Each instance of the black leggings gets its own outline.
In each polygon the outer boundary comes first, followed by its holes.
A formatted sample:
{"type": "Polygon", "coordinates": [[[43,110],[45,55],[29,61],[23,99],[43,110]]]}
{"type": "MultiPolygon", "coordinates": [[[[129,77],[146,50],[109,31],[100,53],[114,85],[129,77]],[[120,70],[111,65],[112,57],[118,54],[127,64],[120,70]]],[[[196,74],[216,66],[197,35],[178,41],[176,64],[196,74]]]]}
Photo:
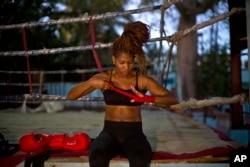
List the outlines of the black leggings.
{"type": "Polygon", "coordinates": [[[89,155],[89,159],[90,167],[108,167],[110,160],[115,156],[119,154],[125,155],[128,159],[130,167],[149,167],[152,156],[152,150],[150,145],[146,137],[143,133],[142,128],[142,122],[119,122],[105,121],[103,129],[99,135],[92,143],[90,149],[89,155]]]}

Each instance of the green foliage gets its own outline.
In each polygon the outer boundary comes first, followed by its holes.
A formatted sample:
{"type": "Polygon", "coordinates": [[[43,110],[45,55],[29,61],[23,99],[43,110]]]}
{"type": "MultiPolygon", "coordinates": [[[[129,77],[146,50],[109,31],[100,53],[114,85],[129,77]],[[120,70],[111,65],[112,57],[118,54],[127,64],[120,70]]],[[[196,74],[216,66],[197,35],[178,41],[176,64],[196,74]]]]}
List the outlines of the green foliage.
{"type": "MultiPolygon", "coordinates": [[[[57,20],[61,18],[68,18],[77,17],[85,15],[89,15],[89,16],[111,12],[118,12],[123,10],[123,5],[128,1],[116,0],[105,1],[99,0],[65,0],[61,1],[55,0],[17,0],[13,1],[9,0],[0,1],[0,24],[4,25],[11,24],[15,24],[34,21],[35,22],[46,18],[50,20],[57,20]],[[58,5],[65,6],[65,10],[60,9],[58,5]]],[[[29,50],[47,48],[55,48],[68,46],[89,45],[91,44],[91,40],[89,30],[89,25],[87,21],[86,23],[74,23],[32,28],[26,29],[27,38],[27,42],[29,50]]],[[[119,26],[131,19],[128,17],[123,17],[123,22],[120,17],[117,18],[94,21],[95,36],[97,42],[112,42],[118,35],[115,30],[115,26],[119,26]]],[[[12,29],[10,30],[0,30],[0,40],[1,46],[0,51],[23,50],[21,29],[12,29]]],[[[78,59],[84,56],[83,54],[92,54],[88,52],[78,52],[73,53],[65,53],[60,55],[46,56],[42,55],[37,57],[47,57],[47,61],[61,63],[65,62],[79,63],[78,59]]]]}
{"type": "Polygon", "coordinates": [[[197,96],[201,98],[207,98],[207,96],[225,96],[225,97],[229,96],[230,89],[229,85],[230,81],[230,62],[229,64],[230,58],[229,60],[230,56],[226,51],[226,47],[222,48],[218,51],[219,52],[213,51],[206,53],[199,58],[195,80],[197,87],[197,96]]]}
{"type": "MultiPolygon", "coordinates": [[[[90,1],[92,0],[85,1],[79,0],[65,0],[66,8],[64,17],[77,17],[85,15],[88,16],[98,15],[110,12],[116,12],[123,11],[123,5],[128,1],[116,0],[105,1],[99,0],[90,1]]],[[[88,22],[84,23],[80,23],[64,25],[60,31],[60,36],[67,41],[68,45],[74,46],[83,45],[91,45],[91,40],[89,26],[88,22]]],[[[121,17],[118,17],[116,18],[99,20],[93,21],[95,34],[96,42],[104,42],[102,43],[112,42],[118,35],[116,31],[116,26],[124,25],[124,22],[131,20],[130,17],[122,17],[125,21],[121,21],[121,17]]],[[[71,61],[72,63],[79,64],[80,61],[86,65],[86,63],[94,65],[96,68],[93,57],[92,52],[88,51],[83,52],[73,53],[74,56],[69,56],[65,55],[63,60],[63,57],[58,58],[57,61],[71,61]]],[[[96,50],[103,65],[106,66],[111,64],[110,54],[110,50],[104,50],[96,50]]]]}
{"type": "MultiPolygon", "coordinates": [[[[151,62],[154,61],[155,58],[158,57],[159,53],[159,50],[156,43],[148,43],[150,44],[146,44],[145,46],[147,49],[146,53],[147,51],[147,56],[150,60],[151,62]]],[[[164,52],[163,54],[165,54],[164,52]]]]}
{"type": "MultiPolygon", "coordinates": [[[[15,24],[36,21],[38,21],[43,18],[57,12],[55,9],[56,1],[34,0],[17,0],[13,1],[9,0],[0,1],[0,24],[3,25],[15,24]]],[[[26,35],[27,41],[27,45],[29,50],[46,48],[54,48],[59,46],[63,46],[63,42],[59,39],[57,37],[55,33],[57,27],[49,26],[47,27],[25,28],[26,35]]],[[[22,35],[22,29],[8,29],[6,30],[0,30],[0,51],[17,51],[24,50],[22,35]]],[[[25,69],[26,64],[25,61],[25,57],[16,57],[11,56],[7,57],[0,57],[1,62],[3,62],[1,68],[4,69],[13,69],[17,68],[21,69],[25,69]]],[[[30,59],[31,62],[35,61],[38,62],[48,62],[52,61],[51,56],[45,56],[43,57],[39,56],[35,57],[33,55],[30,59]]]]}

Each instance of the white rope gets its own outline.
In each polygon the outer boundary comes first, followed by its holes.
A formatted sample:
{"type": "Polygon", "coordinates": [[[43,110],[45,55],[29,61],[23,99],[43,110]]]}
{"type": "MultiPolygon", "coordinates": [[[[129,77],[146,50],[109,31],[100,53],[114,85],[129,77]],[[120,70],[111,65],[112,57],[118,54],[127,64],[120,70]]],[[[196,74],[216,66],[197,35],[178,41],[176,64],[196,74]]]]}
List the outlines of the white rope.
{"type": "MultiPolygon", "coordinates": [[[[87,73],[98,72],[98,69],[94,68],[90,69],[82,69],[68,70],[64,70],[48,71],[44,71],[43,69],[43,74],[75,74],[73,73],[80,74],[87,73]]],[[[25,71],[10,71],[0,70],[0,73],[11,74],[26,74],[29,72],[25,71]]],[[[40,71],[30,71],[30,74],[39,74],[42,72],[40,71]]],[[[109,70],[113,68],[114,67],[107,67],[102,69],[106,70],[109,70]]]]}
{"type": "MultiPolygon", "coordinates": [[[[92,45],[89,45],[85,46],[76,46],[68,47],[56,48],[48,49],[46,48],[37,50],[19,51],[12,51],[0,52],[0,56],[34,56],[41,55],[56,54],[68,52],[77,51],[81,51],[88,50],[92,49],[92,45]]],[[[100,43],[96,43],[94,47],[96,49],[104,48],[108,48],[112,46],[112,43],[105,43],[107,44],[100,43]]]]}
{"type": "Polygon", "coordinates": [[[245,12],[246,9],[244,8],[232,8],[231,11],[223,13],[223,14],[217,16],[212,18],[212,19],[209,20],[193,26],[184,30],[185,31],[179,31],[172,35],[172,38],[170,39],[172,42],[176,42],[180,40],[189,34],[193,32],[213,24],[220,21],[227,19],[229,17],[234,14],[238,14],[244,12],[245,12]]]}
{"type": "MultiPolygon", "coordinates": [[[[80,46],[64,47],[60,48],[42,49],[37,50],[19,51],[10,51],[0,52],[0,56],[36,56],[41,55],[56,54],[68,52],[79,51],[89,50],[92,49],[93,46],[91,45],[87,45],[85,46],[80,46]]],[[[110,48],[111,47],[113,43],[103,43],[97,42],[94,46],[95,49],[108,48],[110,48]]],[[[169,36],[170,37],[157,38],[153,38],[149,40],[149,42],[153,42],[161,40],[170,40],[171,37],[169,36]]]]}
{"type": "Polygon", "coordinates": [[[98,15],[89,16],[85,16],[73,18],[69,18],[56,20],[52,20],[44,22],[30,22],[18,24],[6,25],[2,25],[1,24],[0,29],[11,29],[24,28],[29,28],[43,26],[47,26],[64,24],[82,22],[88,22],[92,17],[92,20],[101,20],[108,19],[120,16],[128,15],[138,13],[155,10],[160,8],[160,4],[159,6],[147,7],[139,9],[125,11],[123,12],[110,12],[98,15]]]}
{"type": "MultiPolygon", "coordinates": [[[[0,83],[0,86],[21,86],[25,87],[31,85],[28,83],[0,83]]],[[[38,87],[39,85],[39,83],[32,83],[32,86],[34,86],[38,87]]]]}
{"type": "Polygon", "coordinates": [[[159,6],[147,7],[139,9],[130,10],[122,12],[110,12],[98,15],[89,16],[85,16],[73,18],[69,18],[56,20],[52,20],[44,22],[30,22],[18,24],[6,25],[2,25],[1,24],[0,29],[9,29],[24,28],[29,28],[43,26],[47,26],[64,24],[80,22],[88,22],[92,17],[92,20],[101,20],[113,18],[115,17],[128,15],[132,14],[139,13],[160,9],[161,5],[157,5],[159,6]]]}
{"type": "MultiPolygon", "coordinates": [[[[188,109],[201,108],[207,106],[212,106],[224,104],[241,103],[241,104],[246,103],[247,99],[246,95],[244,93],[236,95],[232,97],[214,97],[210,99],[199,100],[193,99],[186,101],[184,101],[178,104],[174,105],[171,106],[171,109],[176,112],[180,112],[184,111],[188,109]]],[[[22,106],[24,111],[26,111],[25,107],[27,102],[32,102],[53,101],[61,101],[68,100],[66,96],[53,95],[35,94],[24,94],[24,95],[4,96],[0,96],[0,102],[23,102],[22,106]]],[[[84,96],[75,100],[74,101],[102,101],[103,101],[103,97],[90,97],[84,96]]],[[[160,105],[156,104],[155,106],[166,108],[170,108],[163,105],[160,105]]]]}
{"type": "MultiPolygon", "coordinates": [[[[23,96],[27,97],[28,102],[29,100],[34,101],[53,101],[51,100],[55,101],[68,100],[66,96],[52,95],[36,94],[26,94],[23,96]]],[[[92,97],[84,96],[82,97],[81,97],[75,100],[76,101],[103,101],[103,97],[92,97]]]]}
{"type": "Polygon", "coordinates": [[[154,6],[137,9],[130,10],[119,12],[108,12],[103,14],[90,16],[85,17],[87,16],[73,18],[69,18],[56,20],[52,20],[45,22],[31,22],[18,24],[6,25],[0,25],[0,29],[8,29],[27,28],[42,26],[58,25],[63,24],[73,23],[80,22],[86,22],[90,20],[91,17],[93,21],[94,20],[101,20],[113,18],[115,17],[128,15],[133,14],[146,12],[160,9],[162,6],[165,10],[180,1],[178,0],[172,0],[170,1],[165,3],[161,5],[154,6]]]}
{"type": "MultiPolygon", "coordinates": [[[[234,8],[230,11],[215,17],[209,20],[202,23],[198,24],[195,25],[190,28],[188,28],[183,31],[179,31],[170,36],[164,38],[158,37],[160,38],[153,38],[148,41],[151,42],[164,40],[166,40],[170,42],[177,42],[181,39],[194,31],[196,31],[205,27],[213,24],[219,21],[224,20],[230,16],[236,13],[236,14],[239,13],[243,12],[246,10],[243,8],[234,8]]],[[[77,51],[81,51],[89,49],[93,48],[92,47],[92,45],[88,45],[86,46],[78,46],[61,48],[47,49],[34,50],[24,51],[14,51],[0,52],[0,56],[35,56],[43,54],[44,55],[51,54],[55,54],[67,52],[77,51]]],[[[103,48],[108,48],[112,46],[112,43],[102,44],[104,43],[95,43],[97,44],[93,47],[96,49],[103,48]]]]}
{"type": "MultiPolygon", "coordinates": [[[[27,105],[25,104],[30,103],[35,104],[39,104],[44,101],[63,101],[68,100],[66,96],[53,95],[35,94],[36,93],[32,94],[17,95],[7,96],[0,96],[0,102],[7,103],[5,102],[14,103],[22,103],[22,109],[21,109],[23,113],[26,113],[27,107],[26,107],[27,105]]],[[[79,98],[76,100],[73,101],[82,101],[86,102],[103,101],[103,97],[92,97],[84,96],[80,98],[79,98]]]]}
{"type": "Polygon", "coordinates": [[[207,106],[212,106],[224,104],[238,103],[239,101],[242,104],[246,102],[247,100],[247,98],[245,94],[243,93],[241,94],[235,95],[232,97],[231,98],[227,97],[214,97],[210,99],[199,100],[193,99],[186,101],[180,103],[175,105],[172,105],[171,108],[172,109],[177,112],[181,112],[184,111],[188,109],[201,108],[207,106]]]}
{"type": "MultiPolygon", "coordinates": [[[[65,96],[56,95],[52,95],[40,94],[35,93],[31,94],[15,95],[8,96],[2,95],[0,97],[0,101],[3,102],[13,102],[18,101],[16,102],[25,101],[31,101],[35,102],[48,101],[57,101],[70,100],[65,96]]],[[[92,97],[84,96],[75,100],[76,101],[102,101],[103,99],[103,97],[92,97]]]]}

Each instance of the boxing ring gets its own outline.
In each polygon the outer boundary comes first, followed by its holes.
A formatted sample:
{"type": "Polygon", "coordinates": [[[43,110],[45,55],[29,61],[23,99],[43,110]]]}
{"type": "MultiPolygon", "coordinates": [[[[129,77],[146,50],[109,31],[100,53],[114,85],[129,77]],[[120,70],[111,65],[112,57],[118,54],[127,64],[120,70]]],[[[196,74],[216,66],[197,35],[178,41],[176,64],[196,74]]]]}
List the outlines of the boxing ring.
{"type": "MultiPolygon", "coordinates": [[[[212,165],[229,166],[229,153],[242,147],[240,144],[234,141],[221,132],[187,116],[170,112],[168,110],[153,106],[144,105],[142,109],[143,129],[152,147],[154,154],[151,166],[161,166],[178,163],[189,165],[204,165],[208,163],[212,165]]],[[[21,108],[16,109],[0,111],[0,131],[4,134],[10,143],[18,143],[18,141],[23,135],[31,132],[51,134],[64,133],[71,135],[80,132],[85,132],[90,135],[91,138],[95,138],[102,128],[104,120],[104,112],[99,110],[95,111],[90,111],[83,109],[77,111],[65,110],[57,113],[49,114],[44,112],[38,113],[32,113],[28,112],[24,114],[20,112],[21,108]]],[[[88,160],[87,151],[63,151],[56,154],[51,154],[49,159],[45,162],[45,166],[73,166],[82,165],[88,166],[88,160]]],[[[10,165],[14,163],[20,164],[17,166],[24,166],[25,161],[32,156],[20,151],[15,154],[0,161],[2,163],[10,165]]],[[[112,160],[111,165],[128,166],[126,158],[117,156],[112,160]]]]}
{"type": "MultiPolygon", "coordinates": [[[[245,95],[238,95],[231,98],[217,98],[201,100],[200,101],[192,100],[180,103],[175,106],[177,112],[171,112],[162,106],[142,105],[142,115],[143,129],[151,145],[154,152],[151,164],[151,166],[167,166],[171,165],[192,166],[229,166],[229,156],[232,151],[241,150],[244,146],[231,139],[220,131],[181,113],[184,111],[194,108],[200,108],[217,104],[244,102],[245,95]]],[[[79,132],[87,133],[93,140],[102,129],[104,121],[104,105],[102,97],[82,97],[76,100],[81,103],[92,102],[100,103],[103,108],[97,107],[96,110],[89,110],[83,107],[76,110],[71,110],[63,107],[68,103],[75,102],[67,100],[65,96],[46,95],[38,94],[25,94],[22,98],[19,96],[11,97],[10,100],[23,100],[22,106],[18,108],[8,109],[0,111],[0,131],[4,134],[10,143],[18,143],[20,138],[25,134],[34,133],[50,134],[54,135],[63,133],[71,136],[79,132]],[[57,112],[49,113],[43,111],[33,112],[32,109],[27,110],[26,104],[30,102],[40,102],[44,105],[52,105],[56,109],[57,102],[63,106],[57,112]]],[[[84,150],[74,151],[65,150],[58,152],[49,154],[49,158],[44,163],[45,166],[88,166],[88,151],[84,150]]],[[[0,158],[0,163],[7,167],[10,166],[25,166],[25,163],[35,155],[30,154],[20,151],[8,157],[0,158]]],[[[122,156],[117,156],[111,160],[111,166],[128,166],[128,162],[126,158],[122,156]]]]}
{"type": "MultiPolygon", "coordinates": [[[[85,22],[89,21],[91,27],[92,20],[103,19],[108,19],[119,16],[159,9],[165,10],[179,1],[172,1],[163,5],[118,13],[109,13],[95,16],[69,19],[65,19],[43,23],[32,22],[14,25],[1,25],[0,29],[7,29],[22,28],[24,51],[20,51],[0,52],[0,56],[27,56],[27,73],[29,80],[28,86],[31,94],[5,96],[1,96],[1,102],[21,103],[21,107],[6,109],[0,111],[0,132],[4,134],[10,143],[18,144],[19,140],[23,135],[31,132],[51,134],[64,133],[70,135],[79,132],[87,132],[93,140],[101,130],[104,122],[104,108],[99,108],[95,111],[82,108],[76,111],[65,108],[66,103],[70,103],[65,96],[53,95],[46,95],[39,93],[34,93],[32,88],[34,85],[31,80],[31,74],[38,73],[30,70],[28,58],[30,56],[53,54],[91,49],[96,62],[97,70],[100,72],[104,70],[101,66],[97,55],[94,49],[109,48],[113,43],[96,43],[94,38],[94,32],[90,30],[92,44],[88,46],[79,46],[63,48],[32,50],[28,50],[26,40],[25,28],[30,28],[38,26],[61,24],[67,24],[77,22],[85,22]],[[29,112],[33,109],[27,110],[27,104],[34,103],[40,104],[46,107],[50,105],[54,106],[58,105],[58,112],[49,114],[45,112],[29,112]]],[[[169,166],[200,166],[229,167],[229,156],[230,152],[241,149],[242,145],[234,141],[218,130],[208,126],[183,114],[182,111],[195,108],[199,108],[221,104],[239,103],[244,103],[245,99],[245,95],[241,94],[230,98],[220,98],[206,99],[198,101],[193,99],[189,101],[183,102],[175,106],[176,113],[168,111],[164,106],[155,106],[143,105],[142,109],[143,129],[153,149],[154,153],[151,165],[152,167],[169,166]]],[[[63,151],[61,152],[51,153],[44,163],[44,166],[49,167],[56,166],[65,167],[88,166],[88,151],[63,151]]],[[[202,24],[194,26],[185,31],[176,33],[171,36],[152,39],[150,41],[166,40],[171,43],[172,48],[174,44],[183,37],[196,30],[224,19],[237,12],[242,11],[242,9],[235,9],[231,11],[202,24]]],[[[0,158],[0,165],[5,167],[20,166],[25,166],[25,162],[33,156],[18,150],[15,154],[7,157],[0,158]]],[[[77,101],[83,103],[99,103],[101,107],[103,102],[103,97],[81,97],[77,101]]],[[[120,155],[112,159],[110,166],[128,166],[128,160],[120,155]]],[[[17,71],[0,71],[2,73],[14,73],[17,71]]],[[[69,72],[76,73],[82,73],[81,69],[69,72]]],[[[56,71],[46,71],[43,73],[53,73],[56,71]]],[[[61,71],[62,74],[69,71],[61,71]]]]}

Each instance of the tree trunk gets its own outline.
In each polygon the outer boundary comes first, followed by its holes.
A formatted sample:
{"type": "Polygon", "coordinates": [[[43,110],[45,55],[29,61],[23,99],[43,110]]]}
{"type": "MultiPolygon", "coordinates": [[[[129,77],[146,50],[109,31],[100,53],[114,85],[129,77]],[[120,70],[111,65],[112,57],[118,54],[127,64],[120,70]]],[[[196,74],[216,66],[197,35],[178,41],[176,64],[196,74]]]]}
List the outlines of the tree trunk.
{"type": "MultiPolygon", "coordinates": [[[[177,66],[179,74],[179,86],[181,95],[178,96],[182,98],[179,100],[187,100],[190,98],[196,98],[196,90],[194,80],[196,64],[197,52],[197,33],[193,32],[179,41],[177,47],[177,57],[178,63],[177,61],[178,66],[177,66]]],[[[188,16],[181,15],[178,29],[180,30],[184,30],[191,27],[191,26],[195,25],[196,21],[196,16],[195,14],[191,14],[187,17],[188,16]]],[[[190,5],[194,6],[192,3],[190,5]]],[[[190,10],[191,7],[188,9],[190,10]]]]}

